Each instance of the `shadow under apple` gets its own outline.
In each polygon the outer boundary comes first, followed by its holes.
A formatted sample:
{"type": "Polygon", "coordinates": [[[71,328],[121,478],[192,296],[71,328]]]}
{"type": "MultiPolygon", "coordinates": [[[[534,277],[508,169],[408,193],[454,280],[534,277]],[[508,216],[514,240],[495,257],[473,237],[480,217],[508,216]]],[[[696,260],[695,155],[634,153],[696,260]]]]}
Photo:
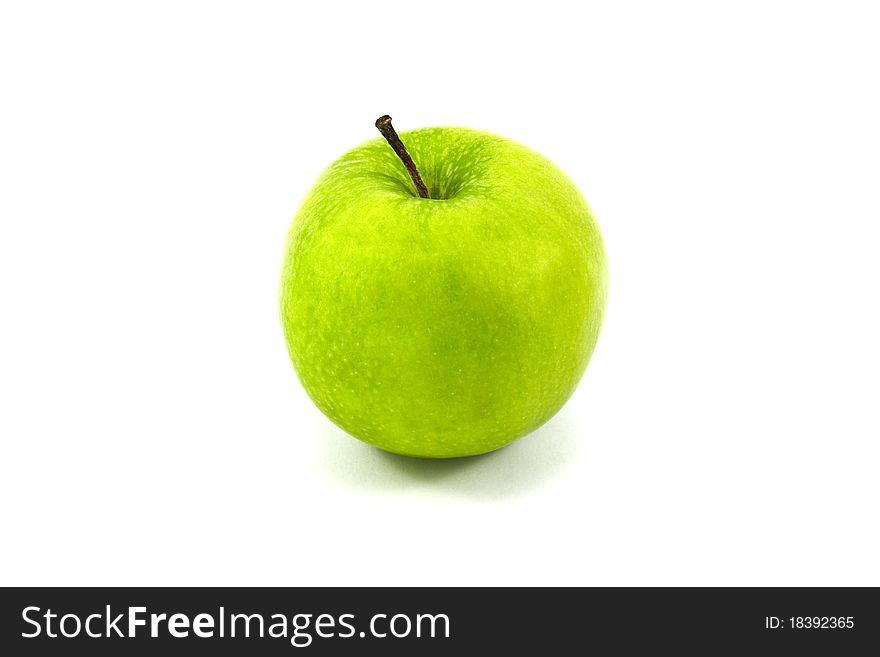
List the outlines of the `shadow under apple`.
{"type": "Polygon", "coordinates": [[[404,492],[429,489],[438,492],[475,498],[491,499],[517,496],[547,483],[573,459],[577,448],[577,437],[564,411],[534,432],[499,450],[479,456],[450,459],[424,459],[407,457],[389,453],[356,440],[331,423],[324,421],[317,437],[318,460],[329,474],[346,485],[367,492],[404,492]]]}

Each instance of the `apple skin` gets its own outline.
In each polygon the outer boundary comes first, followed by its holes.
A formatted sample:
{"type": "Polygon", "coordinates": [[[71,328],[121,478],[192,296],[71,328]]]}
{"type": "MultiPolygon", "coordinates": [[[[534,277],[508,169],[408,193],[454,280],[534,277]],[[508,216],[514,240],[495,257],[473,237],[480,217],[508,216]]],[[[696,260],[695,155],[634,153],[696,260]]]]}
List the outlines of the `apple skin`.
{"type": "Polygon", "coordinates": [[[492,134],[456,126],[411,130],[400,135],[430,191],[431,199],[420,198],[403,164],[382,137],[370,140],[338,159],[320,177],[294,219],[287,240],[280,292],[281,317],[289,354],[303,387],[320,410],[347,433],[382,449],[408,456],[444,458],[474,455],[496,450],[542,425],[564,405],[584,373],[598,337],[606,303],[607,269],[602,236],[585,200],[570,180],[546,158],[523,146],[492,134]]]}

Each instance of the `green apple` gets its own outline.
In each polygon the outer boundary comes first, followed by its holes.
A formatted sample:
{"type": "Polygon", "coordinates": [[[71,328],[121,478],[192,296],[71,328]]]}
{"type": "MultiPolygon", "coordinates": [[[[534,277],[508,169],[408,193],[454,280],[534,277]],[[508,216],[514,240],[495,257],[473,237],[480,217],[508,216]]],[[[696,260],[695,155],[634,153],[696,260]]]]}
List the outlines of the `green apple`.
{"type": "Polygon", "coordinates": [[[386,137],[370,140],[333,162],[315,184],[292,223],[287,242],[280,292],[281,316],[289,354],[303,386],[318,408],[343,430],[372,445],[403,455],[441,458],[474,455],[495,450],[536,429],[554,415],[570,397],[585,370],[597,340],[606,302],[607,270],[602,237],[583,196],[562,171],[538,153],[494,134],[457,127],[434,127],[395,134],[387,116],[376,123],[386,137]]]}

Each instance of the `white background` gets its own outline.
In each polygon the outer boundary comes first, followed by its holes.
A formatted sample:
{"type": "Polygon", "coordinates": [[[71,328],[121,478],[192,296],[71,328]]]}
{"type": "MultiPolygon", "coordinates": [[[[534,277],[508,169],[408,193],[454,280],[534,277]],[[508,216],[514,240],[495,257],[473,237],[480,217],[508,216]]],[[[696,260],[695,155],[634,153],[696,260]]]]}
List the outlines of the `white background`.
{"type": "Polygon", "coordinates": [[[880,366],[880,110],[878,17],[870,2],[604,3],[379,2],[7,2],[0,11],[0,523],[0,584],[231,585],[366,584],[879,585],[880,366]],[[604,230],[611,267],[610,307],[596,354],[576,394],[559,415],[535,434],[487,457],[447,462],[416,461],[381,453],[341,433],[310,404],[289,364],[277,314],[277,290],[284,237],[300,200],[329,161],[375,134],[373,120],[387,111],[399,129],[448,124],[488,129],[529,145],[557,162],[582,188],[604,230]]]}

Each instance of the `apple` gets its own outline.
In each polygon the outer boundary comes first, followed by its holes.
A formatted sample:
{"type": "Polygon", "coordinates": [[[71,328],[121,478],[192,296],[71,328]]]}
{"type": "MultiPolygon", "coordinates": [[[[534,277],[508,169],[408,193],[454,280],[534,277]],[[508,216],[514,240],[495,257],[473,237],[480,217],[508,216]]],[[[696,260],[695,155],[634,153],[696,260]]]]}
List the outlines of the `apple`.
{"type": "Polygon", "coordinates": [[[402,455],[439,458],[470,456],[495,450],[540,427],[562,407],[582,377],[597,341],[606,303],[607,269],[602,237],[587,204],[575,185],[551,161],[521,145],[490,133],[458,127],[432,127],[396,134],[386,115],[376,122],[383,135],[356,147],[329,166],[308,195],[292,223],[287,240],[280,291],[281,319],[289,353],[302,385],[317,407],[343,430],[367,443],[402,455]]]}

